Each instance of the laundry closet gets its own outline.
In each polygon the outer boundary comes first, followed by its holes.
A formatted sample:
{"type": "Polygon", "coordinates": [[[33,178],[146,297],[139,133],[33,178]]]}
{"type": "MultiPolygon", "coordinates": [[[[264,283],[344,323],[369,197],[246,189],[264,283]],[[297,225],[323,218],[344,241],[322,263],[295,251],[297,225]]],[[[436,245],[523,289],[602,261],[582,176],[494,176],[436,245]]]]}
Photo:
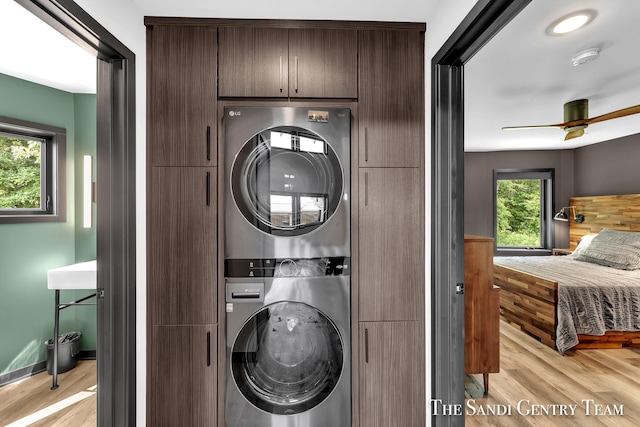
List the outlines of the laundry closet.
{"type": "Polygon", "coordinates": [[[336,426],[425,426],[425,246],[424,23],[246,20],[147,17],[147,343],[147,421],[149,426],[173,425],[242,427],[259,426],[336,426]]]}

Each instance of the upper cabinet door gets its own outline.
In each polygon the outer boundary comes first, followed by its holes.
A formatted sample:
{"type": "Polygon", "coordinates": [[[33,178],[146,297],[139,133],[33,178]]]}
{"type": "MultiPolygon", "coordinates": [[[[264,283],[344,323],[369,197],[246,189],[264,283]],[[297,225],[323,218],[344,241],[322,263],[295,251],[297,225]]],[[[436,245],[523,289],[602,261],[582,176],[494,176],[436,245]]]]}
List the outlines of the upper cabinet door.
{"type": "Polygon", "coordinates": [[[219,39],[219,97],[288,97],[288,29],[279,28],[221,27],[219,39]]]}
{"type": "Polygon", "coordinates": [[[312,98],[357,98],[357,31],[353,30],[325,29],[289,29],[289,97],[312,98]]]}
{"type": "Polygon", "coordinates": [[[359,34],[359,167],[419,167],[424,151],[424,33],[420,31],[390,30],[362,30],[359,34]]]}
{"type": "Polygon", "coordinates": [[[221,27],[219,35],[219,97],[275,97],[308,98],[357,98],[357,30],[321,29],[294,29],[272,28],[221,27]]]}
{"type": "Polygon", "coordinates": [[[216,135],[216,104],[217,100],[216,87],[216,29],[208,27],[189,27],[156,25],[148,29],[148,139],[148,149],[151,166],[213,166],[217,165],[215,141],[216,135]]]}

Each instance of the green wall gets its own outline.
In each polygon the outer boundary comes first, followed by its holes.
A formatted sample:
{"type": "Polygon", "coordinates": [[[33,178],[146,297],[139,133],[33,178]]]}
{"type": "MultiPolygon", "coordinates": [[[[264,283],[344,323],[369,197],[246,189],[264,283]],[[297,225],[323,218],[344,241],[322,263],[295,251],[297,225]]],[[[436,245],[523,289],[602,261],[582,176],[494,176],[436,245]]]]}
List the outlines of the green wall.
{"type": "MultiPolygon", "coordinates": [[[[48,269],[83,261],[95,258],[95,227],[89,230],[77,230],[76,219],[81,222],[81,212],[75,208],[76,202],[81,205],[82,193],[76,190],[76,178],[81,178],[82,160],[76,160],[78,153],[94,154],[96,121],[95,95],[83,95],[73,94],[0,74],[0,115],[65,128],[67,132],[66,162],[67,180],[67,222],[60,223],[0,224],[0,374],[5,373],[46,360],[44,342],[53,336],[54,290],[48,290],[46,278],[48,269]]],[[[61,333],[77,329],[83,333],[81,349],[96,349],[96,315],[95,306],[85,307],[73,307],[62,311],[60,318],[61,333]]],[[[62,291],[62,301],[70,301],[86,293],[86,291],[62,291]]]]}

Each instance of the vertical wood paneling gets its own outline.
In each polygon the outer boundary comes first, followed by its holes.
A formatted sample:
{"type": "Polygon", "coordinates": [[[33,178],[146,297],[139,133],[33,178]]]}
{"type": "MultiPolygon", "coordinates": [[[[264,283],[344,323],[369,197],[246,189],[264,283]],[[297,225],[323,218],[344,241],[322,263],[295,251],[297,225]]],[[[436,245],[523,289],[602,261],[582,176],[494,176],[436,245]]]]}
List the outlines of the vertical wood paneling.
{"type": "Polygon", "coordinates": [[[424,330],[422,322],[361,322],[359,334],[360,358],[360,425],[368,427],[387,427],[391,426],[414,427],[424,427],[426,423],[425,415],[427,404],[424,399],[424,372],[425,367],[424,352],[424,330]]]}
{"type": "Polygon", "coordinates": [[[151,190],[153,203],[149,208],[150,230],[148,254],[149,259],[148,286],[149,314],[152,324],[200,324],[217,323],[217,293],[216,289],[217,259],[216,238],[217,198],[215,197],[217,172],[216,168],[154,167],[151,174],[151,190]],[[207,206],[207,174],[210,181],[209,188],[211,195],[207,206]]]}
{"type": "Polygon", "coordinates": [[[420,167],[423,158],[424,123],[424,33],[416,31],[382,30],[366,30],[359,32],[359,68],[360,144],[359,163],[361,167],[420,167]]]}
{"type": "Polygon", "coordinates": [[[364,321],[387,320],[424,320],[424,242],[422,232],[424,219],[422,198],[420,194],[423,178],[418,168],[360,168],[359,173],[359,256],[358,260],[359,284],[359,320],[364,321]]]}
{"type": "Polygon", "coordinates": [[[284,28],[221,27],[219,39],[219,97],[288,97],[288,30],[284,28]]]}
{"type": "Polygon", "coordinates": [[[213,355],[217,354],[217,328],[213,325],[191,326],[154,326],[151,352],[150,377],[154,379],[148,392],[149,398],[148,425],[156,427],[191,426],[216,426],[216,363],[207,364],[207,352],[213,355]],[[210,348],[207,349],[207,333],[210,334],[210,348]]]}
{"type": "Polygon", "coordinates": [[[357,30],[322,29],[289,29],[289,93],[290,97],[315,98],[357,98],[357,30]],[[296,55],[298,60],[296,69],[296,55]],[[296,92],[296,78],[298,90],[296,92]]]}
{"type": "Polygon", "coordinates": [[[154,166],[217,166],[215,142],[217,72],[216,55],[216,28],[203,27],[154,26],[148,30],[149,43],[148,90],[148,136],[147,141],[150,163],[154,166]],[[207,126],[212,139],[207,142],[207,126]]]}

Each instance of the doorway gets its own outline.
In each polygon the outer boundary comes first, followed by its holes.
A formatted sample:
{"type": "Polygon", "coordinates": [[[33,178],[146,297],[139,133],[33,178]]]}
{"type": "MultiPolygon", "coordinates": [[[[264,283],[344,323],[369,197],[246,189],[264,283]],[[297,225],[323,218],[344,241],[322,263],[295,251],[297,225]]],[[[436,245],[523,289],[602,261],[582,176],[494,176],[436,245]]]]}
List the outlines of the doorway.
{"type": "MultiPolygon", "coordinates": [[[[431,268],[432,298],[432,399],[441,399],[444,404],[460,406],[463,414],[465,377],[464,372],[463,330],[464,322],[464,261],[463,256],[464,224],[464,85],[463,76],[464,64],[521,11],[532,0],[479,0],[432,60],[432,180],[431,205],[433,210],[432,227],[431,268]]],[[[464,417],[438,412],[432,412],[431,423],[435,426],[464,426],[464,417]]]]}
{"type": "Polygon", "coordinates": [[[135,271],[135,55],[81,8],[71,0],[15,0],[20,4],[74,42],[97,57],[97,79],[96,102],[97,118],[96,151],[97,187],[96,206],[100,207],[96,216],[97,298],[97,371],[99,387],[97,397],[97,426],[135,425],[135,271]]]}

